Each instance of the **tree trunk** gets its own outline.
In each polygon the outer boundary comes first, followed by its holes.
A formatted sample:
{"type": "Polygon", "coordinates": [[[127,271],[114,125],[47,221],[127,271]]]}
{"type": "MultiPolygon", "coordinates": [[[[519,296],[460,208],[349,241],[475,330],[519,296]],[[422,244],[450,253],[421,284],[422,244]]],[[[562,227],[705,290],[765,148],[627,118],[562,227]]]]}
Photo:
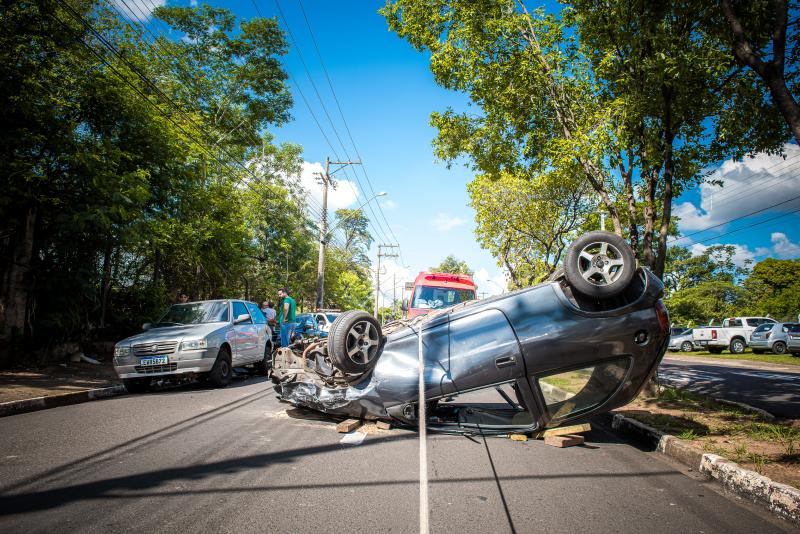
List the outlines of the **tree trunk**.
{"type": "Polygon", "coordinates": [[[789,91],[782,73],[774,73],[773,75],[767,74],[768,77],[764,79],[767,84],[774,103],[781,113],[786,123],[789,127],[798,145],[800,145],[800,108],[794,98],[789,91]]]}
{"type": "Polygon", "coordinates": [[[658,175],[658,170],[651,169],[645,172],[644,181],[645,179],[644,218],[643,253],[643,261],[648,268],[652,269],[654,264],[653,249],[653,234],[655,222],[655,196],[656,182],[658,175]]]}
{"type": "Polygon", "coordinates": [[[620,169],[624,184],[624,191],[628,209],[629,225],[628,223],[630,244],[636,258],[639,259],[639,237],[637,221],[637,209],[632,182],[632,173],[633,169],[631,164],[626,171],[620,164],[620,169]]]}
{"type": "Polygon", "coordinates": [[[4,286],[5,310],[3,317],[3,334],[8,335],[24,335],[27,315],[30,287],[29,275],[31,267],[37,211],[35,205],[26,209],[24,221],[17,229],[17,233],[13,242],[10,262],[4,286]]]}

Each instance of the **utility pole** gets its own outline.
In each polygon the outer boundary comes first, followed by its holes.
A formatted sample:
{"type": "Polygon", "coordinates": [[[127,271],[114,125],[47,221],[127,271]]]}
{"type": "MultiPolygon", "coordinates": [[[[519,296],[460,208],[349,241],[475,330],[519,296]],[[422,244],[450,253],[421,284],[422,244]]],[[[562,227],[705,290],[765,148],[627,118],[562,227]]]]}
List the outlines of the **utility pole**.
{"type": "Polygon", "coordinates": [[[392,245],[378,244],[378,260],[376,272],[376,287],[374,311],[375,318],[378,318],[380,287],[380,265],[382,257],[399,257],[399,255],[395,253],[384,253],[381,249],[390,249],[399,248],[399,245],[392,245]]]}
{"type": "Polygon", "coordinates": [[[327,240],[328,229],[327,216],[327,203],[328,187],[330,186],[336,189],[336,183],[330,176],[348,165],[361,164],[357,161],[330,161],[330,157],[326,157],[324,173],[315,173],[318,178],[318,181],[323,187],[319,242],[317,283],[316,309],[322,309],[324,306],[324,287],[325,255],[327,240]],[[331,165],[339,165],[339,167],[329,173],[331,165]]]}
{"type": "Polygon", "coordinates": [[[397,271],[393,272],[393,289],[392,293],[393,297],[392,302],[392,314],[393,318],[396,317],[396,272],[397,271]]]}

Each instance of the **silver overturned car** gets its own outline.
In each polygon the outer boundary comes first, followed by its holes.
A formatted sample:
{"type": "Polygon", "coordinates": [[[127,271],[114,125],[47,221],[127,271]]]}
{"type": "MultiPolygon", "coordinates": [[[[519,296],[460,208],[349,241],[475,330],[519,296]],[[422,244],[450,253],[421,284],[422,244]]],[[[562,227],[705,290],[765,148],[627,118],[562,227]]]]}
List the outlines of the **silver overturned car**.
{"type": "Polygon", "coordinates": [[[274,353],[271,374],[274,388],[283,401],[332,414],[391,421],[400,426],[417,427],[420,411],[419,382],[423,383],[427,428],[447,432],[497,434],[512,431],[530,432],[610,410],[631,401],[653,374],[666,349],[669,336],[669,318],[661,299],[664,284],[647,269],[637,268],[633,253],[622,238],[605,232],[592,232],[577,239],[568,250],[563,270],[549,282],[484,300],[468,302],[408,321],[397,321],[382,328],[372,316],[359,310],[342,313],[333,324],[327,340],[301,340],[274,353]]]}
{"type": "Polygon", "coordinates": [[[255,303],[228,299],[192,302],[172,305],[156,323],[143,325],[144,332],[122,340],[115,345],[114,356],[114,368],[127,389],[132,392],[146,391],[153,378],[183,375],[197,375],[208,380],[214,385],[220,387],[227,385],[231,378],[233,366],[252,365],[264,373],[268,372],[272,349],[272,333],[262,312],[255,303]]]}

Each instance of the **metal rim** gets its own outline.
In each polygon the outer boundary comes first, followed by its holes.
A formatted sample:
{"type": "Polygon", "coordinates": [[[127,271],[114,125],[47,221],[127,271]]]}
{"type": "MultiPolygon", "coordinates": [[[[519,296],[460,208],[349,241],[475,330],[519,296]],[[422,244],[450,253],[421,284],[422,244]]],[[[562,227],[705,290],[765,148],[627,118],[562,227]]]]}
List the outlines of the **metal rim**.
{"type": "Polygon", "coordinates": [[[744,347],[743,342],[739,340],[735,340],[732,345],[734,349],[734,351],[738,353],[742,351],[743,351],[744,347]]]}
{"type": "Polygon", "coordinates": [[[348,356],[353,362],[363,365],[368,364],[376,355],[378,351],[379,337],[377,327],[369,321],[363,320],[355,323],[348,331],[346,341],[346,351],[348,356]]]}
{"type": "Polygon", "coordinates": [[[688,352],[691,351],[692,346],[690,342],[687,341],[683,343],[682,346],[684,352],[688,352]]]}
{"type": "Polygon", "coordinates": [[[773,351],[777,354],[783,354],[786,350],[786,348],[783,342],[778,341],[780,342],[776,342],[773,346],[773,351]]]}
{"type": "Polygon", "coordinates": [[[592,285],[601,286],[611,285],[621,277],[625,268],[623,256],[620,250],[611,243],[601,241],[591,243],[582,248],[578,256],[578,269],[582,278],[592,285]]]}

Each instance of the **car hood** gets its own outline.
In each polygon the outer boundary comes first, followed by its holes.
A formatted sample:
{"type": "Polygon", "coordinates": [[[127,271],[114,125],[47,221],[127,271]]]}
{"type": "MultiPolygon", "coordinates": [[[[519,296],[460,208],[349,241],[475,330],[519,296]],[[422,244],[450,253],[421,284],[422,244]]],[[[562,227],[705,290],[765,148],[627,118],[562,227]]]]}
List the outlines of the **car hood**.
{"type": "Polygon", "coordinates": [[[193,339],[205,337],[218,330],[225,328],[229,323],[209,323],[168,327],[155,328],[127,338],[117,344],[135,344],[162,341],[180,341],[184,339],[193,339]]]}

